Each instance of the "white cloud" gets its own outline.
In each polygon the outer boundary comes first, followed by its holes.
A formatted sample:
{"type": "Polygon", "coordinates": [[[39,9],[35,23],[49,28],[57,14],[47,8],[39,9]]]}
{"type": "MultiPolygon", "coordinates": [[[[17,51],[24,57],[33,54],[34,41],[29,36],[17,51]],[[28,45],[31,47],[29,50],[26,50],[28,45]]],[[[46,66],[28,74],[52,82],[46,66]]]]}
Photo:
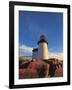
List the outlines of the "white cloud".
{"type": "MultiPolygon", "coordinates": [[[[19,55],[22,56],[32,56],[32,53],[33,47],[32,47],[25,45],[20,45],[19,48],[19,55]]],[[[54,50],[52,49],[50,50],[49,51],[49,58],[57,58],[61,60],[63,60],[63,53],[61,52],[51,52],[51,50],[54,50]]]]}
{"type": "Polygon", "coordinates": [[[32,52],[33,48],[25,45],[20,45],[19,48],[19,55],[22,56],[31,56],[32,54],[32,52]]]}
{"type": "Polygon", "coordinates": [[[57,58],[61,60],[63,60],[63,53],[61,52],[49,52],[49,58],[57,58]]]}
{"type": "Polygon", "coordinates": [[[54,50],[54,48],[49,48],[49,50],[50,52],[54,50]]]}
{"type": "Polygon", "coordinates": [[[59,52],[55,52],[54,48],[50,48],[49,51],[49,58],[57,58],[61,60],[63,60],[63,53],[60,48],[59,52]]]}

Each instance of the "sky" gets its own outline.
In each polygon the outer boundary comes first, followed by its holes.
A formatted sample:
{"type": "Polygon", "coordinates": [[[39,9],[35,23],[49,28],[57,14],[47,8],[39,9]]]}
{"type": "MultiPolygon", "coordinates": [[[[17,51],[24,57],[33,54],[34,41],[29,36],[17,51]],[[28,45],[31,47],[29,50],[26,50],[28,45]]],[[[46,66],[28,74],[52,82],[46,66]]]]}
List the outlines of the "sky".
{"type": "Polygon", "coordinates": [[[20,55],[23,55],[21,56],[26,55],[24,56],[30,55],[31,57],[32,53],[32,49],[39,46],[38,45],[37,43],[41,35],[45,35],[45,36],[48,41],[48,45],[49,51],[51,54],[51,56],[54,52],[54,55],[58,53],[58,55],[62,55],[63,51],[63,15],[62,13],[48,12],[42,12],[26,11],[19,11],[19,51],[20,55]]]}

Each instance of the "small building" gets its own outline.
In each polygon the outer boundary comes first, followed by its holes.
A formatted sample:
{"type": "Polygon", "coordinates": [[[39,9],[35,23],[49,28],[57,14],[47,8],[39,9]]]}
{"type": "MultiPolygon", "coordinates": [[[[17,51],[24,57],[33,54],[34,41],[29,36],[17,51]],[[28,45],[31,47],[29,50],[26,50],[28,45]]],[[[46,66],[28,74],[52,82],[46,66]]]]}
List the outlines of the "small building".
{"type": "Polygon", "coordinates": [[[34,48],[32,51],[32,58],[34,59],[38,59],[38,48],[34,48]]]}

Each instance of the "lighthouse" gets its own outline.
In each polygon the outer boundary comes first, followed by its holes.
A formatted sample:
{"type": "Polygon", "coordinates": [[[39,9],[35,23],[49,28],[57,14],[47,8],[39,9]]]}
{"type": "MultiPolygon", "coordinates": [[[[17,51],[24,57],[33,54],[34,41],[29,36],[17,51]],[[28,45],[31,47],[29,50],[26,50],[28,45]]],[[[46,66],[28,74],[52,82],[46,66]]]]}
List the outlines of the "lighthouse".
{"type": "Polygon", "coordinates": [[[38,43],[38,59],[47,60],[48,60],[49,56],[48,58],[48,43],[45,36],[43,35],[41,35],[39,40],[38,43]]]}

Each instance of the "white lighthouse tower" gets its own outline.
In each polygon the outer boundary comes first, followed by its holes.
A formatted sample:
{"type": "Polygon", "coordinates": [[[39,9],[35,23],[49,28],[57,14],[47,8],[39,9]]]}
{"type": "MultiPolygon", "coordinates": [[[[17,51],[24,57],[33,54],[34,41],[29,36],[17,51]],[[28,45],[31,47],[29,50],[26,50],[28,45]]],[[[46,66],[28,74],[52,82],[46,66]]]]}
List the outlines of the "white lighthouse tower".
{"type": "Polygon", "coordinates": [[[38,59],[47,60],[48,60],[49,56],[48,58],[48,43],[44,35],[42,35],[41,34],[40,39],[38,42],[38,59]]]}

